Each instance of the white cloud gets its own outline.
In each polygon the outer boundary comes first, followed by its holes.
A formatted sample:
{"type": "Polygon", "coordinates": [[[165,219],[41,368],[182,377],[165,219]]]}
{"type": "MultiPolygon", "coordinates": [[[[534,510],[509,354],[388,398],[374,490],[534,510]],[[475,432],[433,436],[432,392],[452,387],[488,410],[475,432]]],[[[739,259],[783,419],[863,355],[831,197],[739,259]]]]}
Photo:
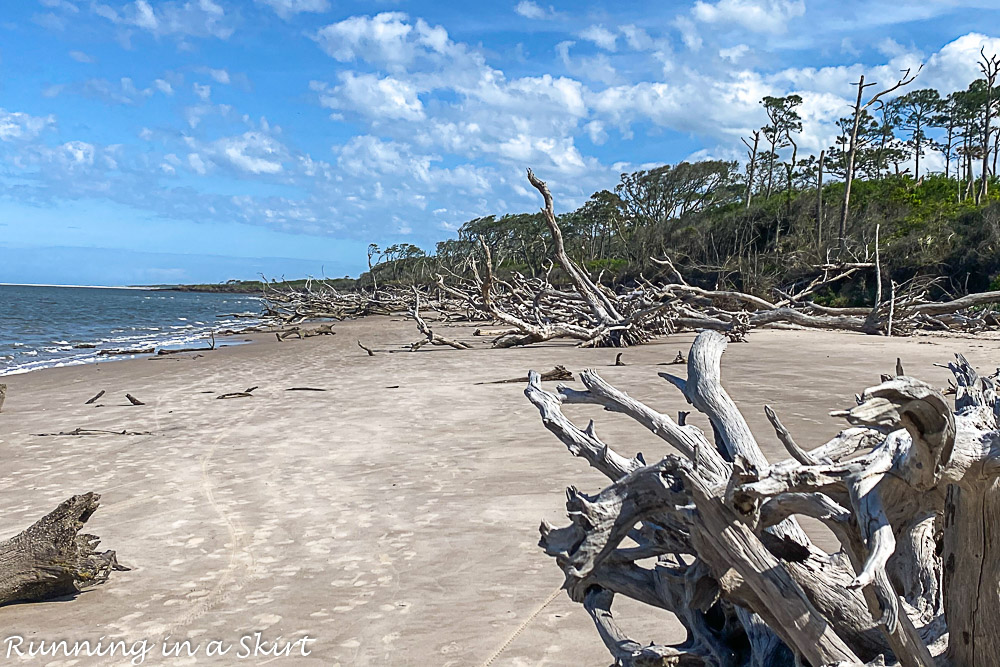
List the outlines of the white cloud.
{"type": "Polygon", "coordinates": [[[578,36],[582,39],[592,42],[602,49],[613,52],[617,49],[616,39],[617,41],[617,35],[602,26],[592,25],[580,32],[578,36]]]}
{"type": "Polygon", "coordinates": [[[223,118],[229,117],[233,109],[230,105],[220,104],[214,105],[210,104],[199,104],[185,107],[182,113],[190,128],[194,129],[198,127],[204,117],[214,115],[223,118]]]}
{"type": "Polygon", "coordinates": [[[703,41],[693,21],[685,16],[679,16],[675,18],[674,23],[680,32],[682,41],[689,50],[696,52],[702,48],[703,41]]]}
{"type": "Polygon", "coordinates": [[[805,0],[719,0],[714,3],[698,0],[692,10],[692,14],[697,20],[708,23],[734,23],[752,32],[771,33],[780,33],[785,31],[788,23],[791,19],[803,16],[805,12],[805,0]]]}
{"type": "Polygon", "coordinates": [[[74,60],[78,62],[88,64],[96,62],[93,58],[84,52],[78,50],[74,50],[69,52],[69,56],[74,60]]]}
{"type": "Polygon", "coordinates": [[[299,13],[319,13],[328,11],[330,8],[330,4],[328,0],[256,0],[259,4],[263,4],[268,6],[272,9],[281,17],[286,20],[292,16],[299,13]]]}
{"type": "MultiPolygon", "coordinates": [[[[969,33],[950,42],[926,59],[925,65],[915,85],[919,87],[933,87],[939,89],[943,95],[957,90],[966,89],[970,82],[982,76],[977,64],[981,57],[980,52],[981,48],[989,56],[1000,52],[1000,38],[992,37],[979,33],[969,33]]],[[[910,63],[917,59],[913,56],[910,56],[910,63]]]]}
{"type": "Polygon", "coordinates": [[[274,138],[261,132],[250,131],[238,136],[222,138],[213,143],[213,160],[217,163],[227,163],[239,170],[254,175],[273,175],[283,172],[283,160],[288,150],[274,138]]]}
{"type": "Polygon", "coordinates": [[[92,12],[124,28],[132,27],[148,31],[157,36],[173,35],[177,36],[214,37],[227,40],[234,32],[230,17],[226,15],[224,8],[213,0],[194,0],[174,1],[158,3],[155,8],[146,0],[135,0],[118,11],[108,5],[92,4],[92,12]]]}
{"type": "Polygon", "coordinates": [[[330,89],[324,84],[313,82],[312,88],[320,93],[320,100],[324,107],[338,110],[351,111],[377,119],[419,120],[425,117],[423,105],[413,84],[389,76],[381,77],[371,74],[358,74],[349,71],[341,73],[339,86],[330,89]]]}
{"type": "Polygon", "coordinates": [[[22,112],[10,112],[0,107],[0,141],[13,141],[18,140],[27,141],[34,140],[45,130],[55,125],[55,117],[51,115],[44,117],[32,116],[22,112]]]}
{"type": "Polygon", "coordinates": [[[556,17],[556,11],[550,6],[547,10],[531,0],[521,0],[515,7],[515,12],[520,15],[526,18],[536,20],[548,20],[556,17]]]}
{"type": "Polygon", "coordinates": [[[203,71],[207,74],[219,84],[227,85],[232,81],[229,73],[225,68],[220,69],[206,68],[203,71]]]}
{"type": "Polygon", "coordinates": [[[207,174],[207,166],[204,161],[198,153],[191,153],[187,155],[189,167],[195,172],[201,175],[207,174]]]}
{"type": "Polygon", "coordinates": [[[72,13],[74,14],[79,12],[79,8],[73,3],[66,0],[39,0],[39,4],[45,7],[53,9],[58,9],[68,13],[72,13]]]}
{"type": "Polygon", "coordinates": [[[161,92],[166,95],[171,96],[174,94],[174,89],[170,83],[163,79],[156,79],[153,83],[154,87],[161,92]]]}
{"type": "Polygon", "coordinates": [[[94,145],[86,142],[78,141],[73,141],[62,144],[61,148],[68,163],[72,165],[91,165],[94,163],[95,149],[94,145]]]}
{"type": "Polygon", "coordinates": [[[746,44],[739,44],[732,47],[719,49],[719,57],[732,63],[736,63],[744,57],[750,50],[746,44]]]}
{"type": "Polygon", "coordinates": [[[393,64],[404,64],[413,59],[414,46],[407,38],[414,28],[406,22],[407,15],[396,12],[385,12],[372,17],[358,16],[349,18],[343,21],[325,26],[316,33],[315,38],[322,48],[332,57],[341,62],[363,59],[378,63],[393,64]]]}
{"type": "Polygon", "coordinates": [[[42,94],[50,97],[58,95],[64,91],[100,100],[111,105],[139,105],[153,95],[153,87],[138,88],[131,78],[124,77],[115,82],[104,79],[89,79],[82,83],[72,84],[64,84],[51,87],[42,94]]]}
{"type": "Polygon", "coordinates": [[[211,85],[194,83],[192,85],[193,91],[198,98],[205,102],[209,102],[211,95],[211,85]]]}
{"type": "Polygon", "coordinates": [[[634,50],[639,51],[644,51],[654,47],[654,41],[644,29],[631,24],[619,26],[619,30],[624,37],[629,47],[634,50]]]}

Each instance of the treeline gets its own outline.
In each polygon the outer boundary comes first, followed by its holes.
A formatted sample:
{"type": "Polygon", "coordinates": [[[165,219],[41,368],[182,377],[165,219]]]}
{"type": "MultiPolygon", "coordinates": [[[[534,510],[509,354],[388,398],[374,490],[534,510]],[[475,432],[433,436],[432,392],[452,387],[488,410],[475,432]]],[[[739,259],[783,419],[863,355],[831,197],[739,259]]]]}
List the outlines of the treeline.
{"type": "MultiPolygon", "coordinates": [[[[761,102],[765,125],[742,140],[747,150],[746,162],[716,160],[682,163],[622,174],[615,188],[594,193],[583,206],[558,218],[571,256],[607,282],[627,282],[668,272],[651,258],[669,258],[686,278],[696,283],[762,293],[794,280],[816,265],[832,261],[871,260],[878,230],[880,255],[888,276],[899,282],[920,274],[944,277],[939,289],[953,293],[996,289],[1000,280],[1000,214],[995,177],[1000,149],[998,77],[1000,58],[983,54],[979,64],[983,76],[963,90],[944,95],[932,88],[910,89],[917,75],[907,72],[896,84],[880,88],[862,79],[856,84],[856,103],[838,124],[840,132],[833,145],[815,155],[803,155],[799,148],[802,125],[800,96],[764,97],[761,102]]],[[[369,271],[360,277],[359,285],[423,282],[440,273],[466,274],[487,245],[497,272],[541,276],[550,270],[551,240],[540,212],[485,216],[467,221],[454,238],[438,243],[432,256],[412,244],[369,248],[369,271]]],[[[860,282],[829,298],[847,302],[863,298],[871,286],[860,282]]]]}

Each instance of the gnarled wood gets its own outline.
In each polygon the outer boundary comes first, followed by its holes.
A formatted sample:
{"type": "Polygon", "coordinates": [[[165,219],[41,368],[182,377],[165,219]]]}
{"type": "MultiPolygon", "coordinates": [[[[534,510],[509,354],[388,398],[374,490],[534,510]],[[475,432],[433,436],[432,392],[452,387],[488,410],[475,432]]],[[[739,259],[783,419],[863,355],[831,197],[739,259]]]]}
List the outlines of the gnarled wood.
{"type": "Polygon", "coordinates": [[[720,360],[727,340],[715,331],[699,334],[689,354],[687,379],[664,374],[713,425],[714,443],[696,428],[675,422],[608,384],[593,371],[581,372],[582,391],[559,385],[556,394],[543,390],[538,375],[531,373],[525,395],[538,408],[544,425],[575,454],[605,474],[613,483],[595,496],[570,488],[567,493],[568,527],[558,528],[542,523],[540,545],[563,569],[570,598],[583,603],[617,664],[643,664],[776,665],[804,660],[813,665],[901,664],[910,667],[989,665],[1000,662],[1000,401],[992,379],[979,376],[960,354],[950,367],[956,377],[954,409],[935,388],[904,375],[901,362],[885,381],[860,393],[855,406],[837,413],[853,425],[823,445],[809,449],[798,444],[769,407],[767,415],[792,459],[770,463],[720,381],[720,360]],[[592,403],[633,418],[679,451],[655,463],[620,455],[598,436],[593,422],[581,430],[563,413],[564,405],[592,403]],[[643,647],[622,634],[609,609],[615,594],[673,612],[689,633],[684,645],[643,647]],[[840,540],[842,551],[827,554],[813,546],[793,521],[798,514],[823,521],[840,540]]]}
{"type": "Polygon", "coordinates": [[[50,513],[19,534],[0,544],[0,605],[22,601],[39,601],[73,594],[105,582],[113,570],[128,570],[118,563],[114,551],[96,552],[99,537],[79,532],[98,508],[100,496],[96,492],[70,497],[50,513]]]}

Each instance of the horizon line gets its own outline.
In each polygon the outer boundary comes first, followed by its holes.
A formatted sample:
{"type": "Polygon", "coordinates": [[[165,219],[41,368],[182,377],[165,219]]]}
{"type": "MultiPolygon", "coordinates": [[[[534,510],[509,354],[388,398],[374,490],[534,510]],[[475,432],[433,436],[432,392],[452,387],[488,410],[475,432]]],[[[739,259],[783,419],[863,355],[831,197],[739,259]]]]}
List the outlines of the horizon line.
{"type": "Polygon", "coordinates": [[[124,289],[145,290],[168,287],[162,284],[154,285],[83,285],[61,284],[18,283],[0,282],[0,286],[23,286],[46,287],[73,288],[108,289],[124,289]]]}

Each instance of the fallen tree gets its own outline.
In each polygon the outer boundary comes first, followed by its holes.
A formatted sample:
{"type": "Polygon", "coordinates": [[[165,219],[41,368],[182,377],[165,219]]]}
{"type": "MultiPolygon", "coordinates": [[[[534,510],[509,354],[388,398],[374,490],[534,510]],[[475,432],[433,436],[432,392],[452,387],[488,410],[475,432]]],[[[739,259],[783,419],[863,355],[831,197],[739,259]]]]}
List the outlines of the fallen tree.
{"type": "Polygon", "coordinates": [[[100,496],[94,492],[71,497],[27,529],[0,544],[0,605],[16,602],[38,601],[75,594],[85,589],[104,583],[112,571],[129,569],[119,565],[114,551],[97,552],[96,548],[100,541],[98,537],[79,532],[98,507],[100,496]]]}
{"type": "MultiPolygon", "coordinates": [[[[936,278],[916,277],[899,286],[890,279],[883,290],[883,267],[880,260],[878,227],[872,255],[815,265],[811,273],[766,295],[746,293],[718,284],[714,290],[690,284],[670,258],[649,258],[665,269],[666,277],[655,283],[640,275],[625,285],[603,284],[601,274],[594,278],[567,252],[549,187],[529,169],[526,177],[543,199],[542,216],[552,241],[551,257],[542,276],[525,276],[515,271],[501,277],[494,268],[491,248],[482,237],[463,263],[463,274],[436,275],[436,284],[408,289],[385,285],[377,289],[341,293],[323,281],[308,281],[301,291],[268,285],[265,292],[266,314],[286,324],[297,324],[309,319],[330,319],[406,313],[412,317],[421,300],[444,321],[490,321],[502,329],[477,329],[477,335],[491,335],[493,347],[514,347],[567,338],[584,347],[623,347],[643,343],[658,336],[685,330],[716,330],[735,341],[745,340],[749,332],[760,327],[804,327],[882,335],[907,335],[920,329],[971,332],[1000,328],[1000,291],[969,295],[946,301],[930,301],[931,288],[940,293],[936,278]],[[877,289],[871,306],[833,307],[815,302],[818,294],[845,281],[873,273],[877,289]]],[[[442,339],[435,342],[465,349],[442,339]]],[[[430,327],[425,320],[420,333],[430,327]]],[[[433,332],[426,342],[434,342],[433,332]]]]}
{"type": "Polygon", "coordinates": [[[537,374],[530,374],[525,396],[539,409],[544,425],[576,455],[607,476],[613,483],[595,496],[568,488],[567,507],[571,523],[561,529],[542,523],[540,545],[563,569],[567,593],[588,611],[617,665],[814,665],[991,665],[1000,662],[1000,436],[1000,403],[993,380],[978,375],[960,354],[949,366],[955,377],[954,409],[939,391],[897,370],[886,381],[859,394],[856,405],[839,413],[852,426],[818,447],[803,449],[770,408],[765,408],[778,438],[792,458],[770,464],[720,380],[720,362],[727,338],[706,330],[691,345],[686,380],[662,373],[712,423],[712,439],[683,419],[672,420],[605,382],[593,370],[582,373],[583,391],[560,385],[555,393],[544,390],[537,374]],[[654,464],[621,455],[598,437],[593,423],[581,430],[562,413],[564,404],[591,403],[634,419],[677,451],[654,464]],[[674,613],[688,632],[684,642],[675,646],[638,643],[626,637],[610,611],[616,594],[674,613]],[[839,553],[826,553],[812,543],[796,522],[797,515],[822,521],[842,544],[839,553]]]}

